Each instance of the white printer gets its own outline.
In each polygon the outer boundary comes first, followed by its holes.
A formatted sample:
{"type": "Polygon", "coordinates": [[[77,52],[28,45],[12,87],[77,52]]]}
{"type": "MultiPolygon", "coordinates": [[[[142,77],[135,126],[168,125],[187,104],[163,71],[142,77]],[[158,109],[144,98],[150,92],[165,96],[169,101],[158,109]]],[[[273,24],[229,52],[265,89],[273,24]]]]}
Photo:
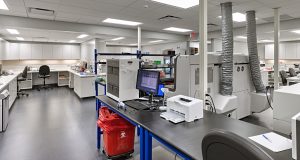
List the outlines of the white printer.
{"type": "Polygon", "coordinates": [[[167,99],[167,112],[161,113],[160,116],[165,119],[174,123],[179,123],[184,121],[189,122],[191,122],[198,119],[203,118],[203,101],[201,100],[190,97],[189,97],[182,95],[178,95],[167,99]]]}

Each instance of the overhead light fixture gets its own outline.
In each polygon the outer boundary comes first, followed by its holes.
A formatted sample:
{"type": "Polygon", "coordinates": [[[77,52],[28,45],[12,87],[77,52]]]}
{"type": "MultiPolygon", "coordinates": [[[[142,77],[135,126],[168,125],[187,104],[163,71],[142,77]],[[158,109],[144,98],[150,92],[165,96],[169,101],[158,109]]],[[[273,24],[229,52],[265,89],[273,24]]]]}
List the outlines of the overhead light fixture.
{"type": "Polygon", "coordinates": [[[147,42],[149,43],[156,43],[164,41],[165,40],[156,40],[152,41],[147,42]]]}
{"type": "Polygon", "coordinates": [[[4,38],[0,38],[0,41],[4,40],[2,39],[4,38]]]}
{"type": "Polygon", "coordinates": [[[167,28],[163,29],[163,30],[169,31],[180,32],[190,32],[193,30],[181,28],[172,27],[167,28]]]}
{"type": "Polygon", "coordinates": [[[18,30],[14,29],[5,29],[11,34],[16,34],[16,35],[20,34],[18,30]]]}
{"type": "Polygon", "coordinates": [[[89,36],[86,34],[82,34],[77,37],[77,38],[81,39],[89,36]]]}
{"type": "Polygon", "coordinates": [[[105,23],[110,23],[115,24],[126,25],[133,26],[137,26],[143,23],[137,22],[124,20],[116,19],[108,18],[102,21],[105,23]]]}
{"type": "Polygon", "coordinates": [[[22,37],[16,37],[17,40],[24,40],[24,38],[22,37]]]}
{"type": "Polygon", "coordinates": [[[111,39],[112,41],[116,41],[121,40],[126,38],[124,37],[119,37],[117,38],[111,39]]]}
{"type": "Polygon", "coordinates": [[[274,42],[271,40],[261,40],[258,42],[267,43],[274,42]]]}
{"type": "Polygon", "coordinates": [[[247,39],[247,37],[245,36],[236,36],[237,39],[247,39]]]}
{"type": "Polygon", "coordinates": [[[290,31],[294,33],[300,34],[300,30],[293,30],[295,31],[290,31]]]}
{"type": "MultiPolygon", "coordinates": [[[[232,17],[233,21],[238,22],[245,22],[246,20],[246,15],[238,12],[234,13],[233,12],[232,17]]],[[[222,16],[218,16],[218,18],[222,18],[222,16]]]]}
{"type": "Polygon", "coordinates": [[[5,0],[0,0],[0,9],[5,10],[9,10],[5,2],[3,1],[5,0]]]}
{"type": "Polygon", "coordinates": [[[75,43],[77,41],[73,40],[70,40],[69,43],[75,43]]]}
{"type": "Polygon", "coordinates": [[[164,4],[165,4],[181,8],[185,9],[199,5],[199,0],[153,0],[151,1],[158,2],[164,4]]]}

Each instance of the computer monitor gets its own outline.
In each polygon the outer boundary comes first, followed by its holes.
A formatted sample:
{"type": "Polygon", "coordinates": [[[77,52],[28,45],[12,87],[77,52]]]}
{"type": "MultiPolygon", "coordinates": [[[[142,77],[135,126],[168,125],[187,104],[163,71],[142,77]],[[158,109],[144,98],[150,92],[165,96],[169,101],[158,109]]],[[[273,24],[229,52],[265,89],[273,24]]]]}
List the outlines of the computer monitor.
{"type": "Polygon", "coordinates": [[[157,94],[158,92],[160,76],[160,72],[158,71],[151,70],[147,70],[139,69],[138,73],[137,80],[136,88],[142,91],[147,92],[151,94],[157,94]]]}

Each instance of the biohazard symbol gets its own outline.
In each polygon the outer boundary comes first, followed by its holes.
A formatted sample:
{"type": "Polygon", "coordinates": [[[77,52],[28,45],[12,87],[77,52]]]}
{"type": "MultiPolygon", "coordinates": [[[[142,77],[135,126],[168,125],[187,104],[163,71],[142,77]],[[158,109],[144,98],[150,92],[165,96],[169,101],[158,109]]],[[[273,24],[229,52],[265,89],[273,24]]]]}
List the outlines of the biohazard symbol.
{"type": "Polygon", "coordinates": [[[121,137],[119,138],[126,138],[126,134],[125,131],[121,131],[121,135],[120,133],[121,137]]]}

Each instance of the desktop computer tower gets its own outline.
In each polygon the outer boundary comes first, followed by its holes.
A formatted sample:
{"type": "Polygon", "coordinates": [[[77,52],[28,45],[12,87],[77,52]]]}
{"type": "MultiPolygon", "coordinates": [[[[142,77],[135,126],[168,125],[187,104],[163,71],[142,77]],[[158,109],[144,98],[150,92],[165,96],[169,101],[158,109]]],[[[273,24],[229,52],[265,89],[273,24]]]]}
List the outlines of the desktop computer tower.
{"type": "Polygon", "coordinates": [[[137,75],[139,67],[139,60],[137,59],[107,59],[107,78],[106,82],[107,90],[106,95],[118,101],[123,101],[137,99],[139,98],[139,90],[136,89],[136,85],[137,75]]]}

